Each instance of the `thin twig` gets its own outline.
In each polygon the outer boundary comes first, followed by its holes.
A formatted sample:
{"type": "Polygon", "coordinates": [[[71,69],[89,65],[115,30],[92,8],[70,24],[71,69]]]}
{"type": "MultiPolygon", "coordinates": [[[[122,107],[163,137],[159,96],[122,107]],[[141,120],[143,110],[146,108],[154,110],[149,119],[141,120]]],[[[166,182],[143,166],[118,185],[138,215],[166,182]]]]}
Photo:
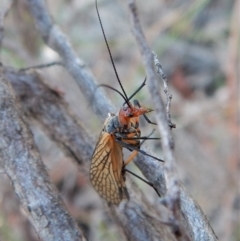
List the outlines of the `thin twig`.
{"type": "Polygon", "coordinates": [[[183,237],[186,240],[190,240],[189,235],[189,230],[186,229],[181,222],[180,205],[180,182],[177,176],[175,159],[173,155],[173,138],[170,132],[169,126],[166,117],[163,101],[158,90],[159,89],[156,76],[154,69],[153,64],[152,52],[147,44],[144,34],[142,30],[138,16],[137,11],[136,5],[134,0],[128,0],[129,10],[132,26],[132,30],[137,42],[140,49],[147,74],[148,84],[149,90],[151,94],[153,101],[155,109],[157,123],[161,134],[163,151],[165,163],[164,167],[166,178],[167,191],[164,200],[164,204],[168,207],[171,212],[171,216],[169,218],[169,222],[172,223],[172,228],[174,233],[177,240],[182,240],[183,237]]]}
{"type": "Polygon", "coordinates": [[[164,88],[164,92],[166,95],[167,99],[166,108],[166,112],[168,124],[171,129],[174,128],[176,128],[176,125],[171,121],[170,108],[171,104],[172,96],[169,91],[168,86],[168,81],[167,77],[163,71],[162,65],[160,63],[158,59],[156,54],[153,52],[152,52],[154,60],[154,63],[157,68],[157,74],[158,72],[161,76],[163,83],[164,88]]]}
{"type": "MultiPolygon", "coordinates": [[[[164,171],[166,179],[166,194],[163,200],[172,213],[172,217],[169,221],[172,225],[173,231],[177,239],[180,240],[190,240],[217,240],[216,236],[209,223],[198,204],[194,202],[190,196],[185,191],[177,177],[178,175],[176,171],[176,163],[173,154],[173,141],[166,117],[164,105],[158,89],[158,84],[154,69],[154,65],[151,51],[146,42],[145,37],[141,28],[137,13],[136,5],[134,0],[128,0],[132,25],[132,30],[140,49],[147,74],[148,84],[149,90],[152,95],[155,109],[157,124],[158,124],[162,139],[162,144],[165,162],[164,167],[164,171]],[[183,224],[185,219],[186,225],[183,224]]],[[[151,176],[150,165],[148,179],[151,182],[157,187],[159,187],[156,182],[152,181],[151,176]]],[[[152,171],[154,173],[153,168],[152,171]]]]}
{"type": "Polygon", "coordinates": [[[59,65],[59,66],[63,66],[63,62],[59,61],[54,61],[54,62],[43,64],[31,66],[24,68],[19,69],[19,71],[26,71],[32,69],[39,69],[46,68],[59,65]]]}

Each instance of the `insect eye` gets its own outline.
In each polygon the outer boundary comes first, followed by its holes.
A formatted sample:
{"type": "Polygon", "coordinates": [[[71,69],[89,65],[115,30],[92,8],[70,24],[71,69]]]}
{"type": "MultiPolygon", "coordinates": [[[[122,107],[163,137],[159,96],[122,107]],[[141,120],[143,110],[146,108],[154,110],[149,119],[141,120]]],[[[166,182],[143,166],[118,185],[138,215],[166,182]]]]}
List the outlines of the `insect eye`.
{"type": "Polygon", "coordinates": [[[126,106],[124,106],[123,109],[123,111],[127,111],[128,107],[126,106]]]}

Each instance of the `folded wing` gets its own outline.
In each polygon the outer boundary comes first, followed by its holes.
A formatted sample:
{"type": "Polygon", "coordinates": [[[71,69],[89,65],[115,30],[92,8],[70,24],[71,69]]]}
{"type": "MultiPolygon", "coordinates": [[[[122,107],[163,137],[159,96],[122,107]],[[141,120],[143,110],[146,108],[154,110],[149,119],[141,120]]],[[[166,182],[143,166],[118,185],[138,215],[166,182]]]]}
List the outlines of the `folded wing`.
{"type": "Polygon", "coordinates": [[[123,158],[122,147],[114,140],[114,136],[106,132],[102,132],[100,135],[99,140],[97,144],[92,157],[92,161],[90,171],[90,178],[93,186],[102,198],[103,198],[110,204],[118,204],[124,199],[128,199],[128,194],[125,183],[124,176],[122,171],[123,167],[123,158]]]}

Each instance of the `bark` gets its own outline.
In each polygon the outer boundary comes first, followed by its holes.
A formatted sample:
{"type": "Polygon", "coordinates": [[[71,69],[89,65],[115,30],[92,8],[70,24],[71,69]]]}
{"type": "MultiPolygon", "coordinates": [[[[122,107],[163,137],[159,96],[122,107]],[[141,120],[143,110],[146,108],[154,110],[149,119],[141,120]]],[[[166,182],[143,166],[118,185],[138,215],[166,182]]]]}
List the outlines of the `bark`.
{"type": "Polygon", "coordinates": [[[21,101],[23,110],[28,117],[38,120],[41,125],[50,137],[69,155],[80,165],[89,161],[94,149],[93,141],[89,134],[86,131],[86,127],[83,126],[71,112],[61,96],[54,90],[50,88],[43,82],[43,78],[34,70],[26,72],[24,71],[17,71],[12,68],[5,68],[4,72],[11,83],[18,97],[21,101]]]}
{"type": "Polygon", "coordinates": [[[54,187],[50,182],[47,172],[36,147],[34,143],[32,134],[29,129],[25,118],[19,106],[9,83],[4,77],[1,70],[0,75],[0,132],[1,136],[0,141],[0,163],[6,173],[12,182],[15,192],[28,215],[36,231],[41,239],[49,241],[54,240],[64,240],[68,241],[79,240],[86,240],[82,232],[67,211],[62,201],[54,187]]]}

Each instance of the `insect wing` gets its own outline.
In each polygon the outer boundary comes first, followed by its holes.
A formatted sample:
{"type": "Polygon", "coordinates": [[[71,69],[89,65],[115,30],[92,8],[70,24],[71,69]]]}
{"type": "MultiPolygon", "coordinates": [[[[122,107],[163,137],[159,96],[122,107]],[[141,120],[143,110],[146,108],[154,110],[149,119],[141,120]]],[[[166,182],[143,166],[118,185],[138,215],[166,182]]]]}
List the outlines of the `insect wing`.
{"type": "Polygon", "coordinates": [[[102,198],[103,198],[110,204],[119,204],[122,199],[128,199],[128,193],[125,184],[124,176],[122,172],[123,166],[123,158],[122,147],[117,143],[112,135],[106,132],[102,132],[93,154],[91,166],[90,171],[90,178],[93,186],[102,198]]]}

